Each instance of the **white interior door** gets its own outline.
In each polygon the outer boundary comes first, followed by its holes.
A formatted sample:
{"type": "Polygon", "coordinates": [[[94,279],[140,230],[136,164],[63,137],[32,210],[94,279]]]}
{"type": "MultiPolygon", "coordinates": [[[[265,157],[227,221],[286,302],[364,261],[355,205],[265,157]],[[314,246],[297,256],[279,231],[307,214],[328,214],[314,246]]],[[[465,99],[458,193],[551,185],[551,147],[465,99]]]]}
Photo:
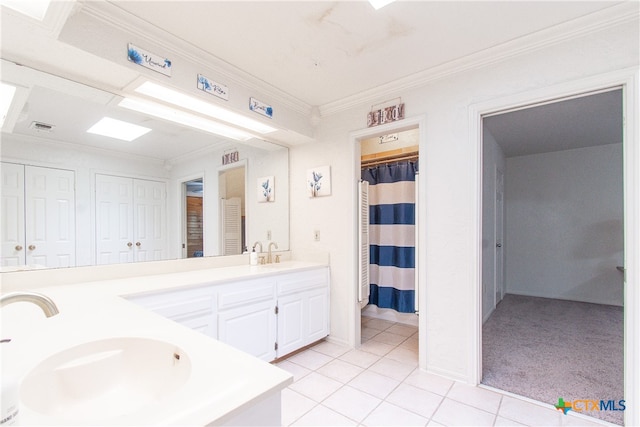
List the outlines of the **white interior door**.
{"type": "Polygon", "coordinates": [[[233,197],[228,199],[222,199],[222,231],[223,241],[222,243],[223,255],[236,255],[242,253],[242,235],[241,206],[241,199],[237,197],[233,197]]]}
{"type": "Polygon", "coordinates": [[[165,183],[157,181],[141,180],[135,179],[133,182],[133,200],[135,216],[133,227],[135,239],[134,245],[135,261],[159,260],[166,259],[167,242],[166,229],[166,187],[165,183]]]}
{"type": "Polygon", "coordinates": [[[503,248],[504,237],[504,172],[496,168],[496,181],[495,214],[495,237],[494,280],[494,290],[495,296],[494,307],[498,302],[502,300],[504,293],[504,246],[503,248]]]}
{"type": "Polygon", "coordinates": [[[132,194],[133,188],[131,179],[115,176],[96,174],[96,265],[131,262],[134,260],[133,229],[133,199],[132,194]]]}
{"type": "Polygon", "coordinates": [[[75,265],[75,175],[73,171],[42,167],[26,166],[25,171],[26,253],[26,264],[50,267],[71,267],[75,265]]]}
{"type": "Polygon", "coordinates": [[[24,196],[24,166],[22,165],[2,162],[1,167],[1,205],[0,228],[1,254],[1,264],[3,267],[24,265],[26,261],[25,254],[25,227],[24,196]]]}

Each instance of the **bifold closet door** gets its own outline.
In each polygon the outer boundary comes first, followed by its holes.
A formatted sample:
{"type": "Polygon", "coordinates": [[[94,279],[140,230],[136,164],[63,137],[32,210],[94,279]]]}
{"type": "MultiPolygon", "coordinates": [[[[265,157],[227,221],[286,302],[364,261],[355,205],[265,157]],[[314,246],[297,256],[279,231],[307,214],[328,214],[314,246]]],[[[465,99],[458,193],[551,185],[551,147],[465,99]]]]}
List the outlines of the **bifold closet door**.
{"type": "Polygon", "coordinates": [[[96,263],[100,265],[107,264],[132,262],[134,258],[133,225],[133,194],[132,179],[128,178],[106,175],[96,174],[96,263]]]}
{"type": "Polygon", "coordinates": [[[26,166],[25,168],[26,260],[26,264],[50,267],[70,267],[75,266],[75,249],[76,245],[75,230],[75,175],[73,171],[42,167],[26,166]]]}
{"type": "Polygon", "coordinates": [[[1,248],[2,254],[2,267],[19,266],[26,264],[25,252],[24,248],[25,242],[25,211],[24,176],[24,165],[8,163],[1,163],[2,184],[1,189],[1,207],[0,232],[2,244],[1,248]]]}
{"type": "Polygon", "coordinates": [[[133,197],[134,211],[134,225],[133,227],[135,239],[135,261],[146,261],[166,259],[167,255],[166,192],[166,186],[164,182],[134,179],[133,183],[134,199],[133,197]]]}
{"type": "Polygon", "coordinates": [[[96,174],[96,264],[107,264],[166,259],[167,248],[166,197],[166,184],[162,182],[107,175],[96,174]]]}
{"type": "Polygon", "coordinates": [[[14,266],[27,265],[53,268],[75,266],[75,175],[73,171],[8,163],[2,163],[2,217],[1,221],[2,259],[1,266],[14,266]]]}

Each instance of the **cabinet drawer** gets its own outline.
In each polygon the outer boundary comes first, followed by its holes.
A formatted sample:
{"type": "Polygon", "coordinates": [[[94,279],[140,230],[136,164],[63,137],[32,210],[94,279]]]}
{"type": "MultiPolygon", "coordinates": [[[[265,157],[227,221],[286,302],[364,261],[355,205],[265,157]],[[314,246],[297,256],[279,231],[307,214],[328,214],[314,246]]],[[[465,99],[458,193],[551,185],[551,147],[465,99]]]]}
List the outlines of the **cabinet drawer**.
{"type": "Polygon", "coordinates": [[[216,306],[215,301],[215,290],[211,287],[201,289],[189,289],[127,298],[129,301],[146,308],[168,318],[173,318],[188,314],[196,314],[200,315],[207,314],[212,314],[216,306]]]}
{"type": "Polygon", "coordinates": [[[256,280],[254,281],[241,282],[228,284],[221,288],[218,294],[218,310],[224,310],[243,305],[247,305],[257,303],[263,301],[273,300],[275,297],[275,281],[271,280],[256,280]]]}
{"type": "Polygon", "coordinates": [[[213,295],[208,295],[206,296],[193,297],[171,302],[167,302],[163,304],[150,307],[153,311],[163,316],[177,321],[182,318],[187,317],[196,317],[206,315],[212,315],[215,307],[215,299],[213,295]]]}
{"type": "Polygon", "coordinates": [[[278,280],[278,295],[281,296],[296,292],[298,292],[327,286],[328,280],[328,269],[324,267],[320,269],[293,273],[281,276],[278,280]]]}
{"type": "Polygon", "coordinates": [[[216,305],[216,294],[213,288],[207,288],[203,289],[194,289],[128,298],[128,300],[162,316],[213,338],[217,338],[217,330],[215,313],[216,305]]]}

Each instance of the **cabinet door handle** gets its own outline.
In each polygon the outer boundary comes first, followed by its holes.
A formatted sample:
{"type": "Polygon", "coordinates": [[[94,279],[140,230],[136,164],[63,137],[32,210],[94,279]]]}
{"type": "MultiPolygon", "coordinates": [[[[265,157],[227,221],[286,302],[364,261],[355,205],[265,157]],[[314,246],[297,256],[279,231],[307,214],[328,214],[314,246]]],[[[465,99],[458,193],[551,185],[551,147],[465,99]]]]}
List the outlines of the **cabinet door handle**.
{"type": "Polygon", "coordinates": [[[20,245],[16,245],[15,248],[16,251],[20,251],[24,248],[20,245]]]}
{"type": "Polygon", "coordinates": [[[28,248],[31,252],[32,251],[36,249],[36,246],[34,245],[29,245],[28,248]]]}
{"type": "Polygon", "coordinates": [[[133,243],[132,242],[128,242],[127,245],[130,249],[133,245],[133,243]]]}
{"type": "Polygon", "coordinates": [[[136,242],[136,246],[139,247],[141,246],[141,242],[136,242]]]}

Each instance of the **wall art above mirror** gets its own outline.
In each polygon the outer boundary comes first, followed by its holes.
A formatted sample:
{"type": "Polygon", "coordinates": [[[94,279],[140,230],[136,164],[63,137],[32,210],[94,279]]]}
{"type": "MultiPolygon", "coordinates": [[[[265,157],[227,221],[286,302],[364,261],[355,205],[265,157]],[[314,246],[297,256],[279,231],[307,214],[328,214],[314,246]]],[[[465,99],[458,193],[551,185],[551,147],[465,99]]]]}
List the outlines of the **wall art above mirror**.
{"type": "Polygon", "coordinates": [[[282,251],[289,248],[288,148],[256,138],[239,142],[118,107],[121,96],[2,60],[2,82],[17,88],[3,125],[0,152],[2,183],[2,271],[17,269],[67,267],[243,253],[259,240],[264,247],[273,240],[282,251]],[[111,131],[120,121],[136,125],[142,134],[131,141],[100,135],[93,126],[105,117],[111,120],[106,126],[111,131]],[[273,176],[278,185],[278,195],[271,203],[260,203],[255,196],[255,182],[264,176],[273,176]],[[238,151],[233,163],[223,165],[223,156],[230,151],[238,151]]]}

